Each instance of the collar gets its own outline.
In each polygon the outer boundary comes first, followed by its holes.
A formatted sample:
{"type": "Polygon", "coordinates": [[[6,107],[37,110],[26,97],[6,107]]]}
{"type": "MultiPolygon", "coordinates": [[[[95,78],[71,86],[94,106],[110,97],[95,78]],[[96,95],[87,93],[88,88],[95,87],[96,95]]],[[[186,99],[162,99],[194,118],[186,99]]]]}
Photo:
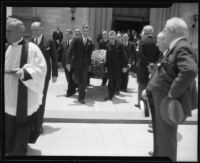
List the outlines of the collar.
{"type": "Polygon", "coordinates": [[[179,37],[175,39],[170,43],[169,47],[170,51],[175,45],[178,41],[186,37],[179,37]]]}
{"type": "Polygon", "coordinates": [[[38,45],[39,45],[42,39],[42,33],[39,37],[35,38],[34,37],[34,42],[36,38],[37,40],[38,45]]]}
{"type": "Polygon", "coordinates": [[[108,39],[102,39],[106,42],[107,42],[108,39]]]}
{"type": "Polygon", "coordinates": [[[169,49],[165,50],[163,53],[163,56],[165,56],[168,50],[169,49]]]}
{"type": "Polygon", "coordinates": [[[22,41],[23,41],[23,37],[22,36],[19,40],[11,44],[12,45],[14,46],[21,45],[22,41]]]}

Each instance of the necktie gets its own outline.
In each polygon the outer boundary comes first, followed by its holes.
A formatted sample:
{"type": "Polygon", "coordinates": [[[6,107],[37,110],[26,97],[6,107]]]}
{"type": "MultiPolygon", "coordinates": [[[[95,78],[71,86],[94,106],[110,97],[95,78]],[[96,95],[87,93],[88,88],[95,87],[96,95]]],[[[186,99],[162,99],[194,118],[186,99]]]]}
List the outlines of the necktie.
{"type": "Polygon", "coordinates": [[[35,42],[35,44],[38,45],[38,41],[36,37],[35,42]]]}
{"type": "Polygon", "coordinates": [[[67,49],[69,46],[69,40],[67,40],[67,49]]]}
{"type": "Polygon", "coordinates": [[[84,47],[86,44],[87,40],[88,39],[84,38],[84,47]]]}

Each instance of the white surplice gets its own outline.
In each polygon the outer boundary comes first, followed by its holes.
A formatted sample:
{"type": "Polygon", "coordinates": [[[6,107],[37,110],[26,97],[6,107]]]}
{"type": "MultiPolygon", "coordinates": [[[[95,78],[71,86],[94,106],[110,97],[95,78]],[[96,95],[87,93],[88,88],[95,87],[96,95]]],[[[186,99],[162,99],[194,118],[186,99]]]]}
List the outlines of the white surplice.
{"type": "MultiPolygon", "coordinates": [[[[28,103],[27,114],[28,116],[32,115],[37,110],[39,106],[42,102],[44,83],[47,70],[46,62],[44,57],[40,49],[34,43],[30,42],[29,43],[27,63],[22,67],[31,75],[32,79],[31,79],[24,81],[20,79],[24,84],[27,88],[28,92],[27,105],[28,103]]],[[[4,74],[4,85],[5,107],[5,112],[10,115],[15,116],[16,116],[17,103],[18,87],[18,80],[14,74],[4,74]]],[[[15,44],[9,46],[6,51],[5,58],[5,71],[13,70],[14,69],[19,68],[20,64],[22,45],[16,45],[16,43],[13,43],[15,44]]]]}

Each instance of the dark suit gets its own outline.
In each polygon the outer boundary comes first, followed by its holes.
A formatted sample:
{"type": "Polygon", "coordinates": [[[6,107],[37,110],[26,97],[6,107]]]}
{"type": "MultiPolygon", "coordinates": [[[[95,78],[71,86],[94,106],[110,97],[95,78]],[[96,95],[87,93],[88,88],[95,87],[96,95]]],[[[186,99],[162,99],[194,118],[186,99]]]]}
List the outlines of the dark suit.
{"type": "Polygon", "coordinates": [[[105,65],[108,70],[108,80],[109,78],[108,87],[108,93],[110,98],[112,98],[113,97],[116,90],[120,89],[120,85],[121,77],[122,68],[126,67],[127,66],[126,61],[127,57],[123,44],[116,40],[115,41],[114,46],[110,41],[107,45],[107,50],[106,61],[105,65]]]}
{"type": "MultiPolygon", "coordinates": [[[[100,50],[102,49],[107,50],[106,48],[108,47],[106,47],[109,41],[108,42],[108,38],[106,42],[104,39],[101,39],[99,43],[99,50],[100,50]]],[[[104,72],[102,79],[102,85],[106,85],[108,77],[108,74],[104,72]]],[[[105,70],[105,65],[104,68],[105,70]]]]}
{"type": "Polygon", "coordinates": [[[146,101],[142,99],[141,96],[142,91],[145,89],[147,84],[149,80],[149,72],[147,67],[150,63],[154,63],[158,61],[160,52],[157,46],[156,45],[156,40],[154,40],[152,36],[148,36],[144,39],[140,40],[139,50],[138,63],[137,72],[138,90],[138,105],[141,99],[142,100],[143,100],[145,105],[145,116],[149,116],[148,107],[146,101]]]}
{"type": "Polygon", "coordinates": [[[63,40],[63,33],[61,31],[57,32],[59,31],[54,31],[53,34],[53,38],[56,50],[57,50],[58,56],[58,61],[61,61],[61,54],[62,56],[60,48],[62,40],[63,40]],[[58,41],[59,42],[56,41],[57,39],[58,41]]]}
{"type": "Polygon", "coordinates": [[[66,64],[71,64],[71,67],[74,69],[73,78],[78,86],[79,91],[79,95],[78,99],[81,100],[85,98],[85,90],[87,85],[88,77],[88,73],[89,67],[91,64],[91,56],[93,48],[93,44],[92,43],[88,38],[85,46],[83,42],[83,37],[79,37],[81,38],[74,38],[71,43],[69,47],[69,50],[67,51],[66,64]]]}
{"type": "MultiPolygon", "coordinates": [[[[46,61],[47,67],[47,73],[45,79],[43,94],[42,103],[39,108],[40,112],[41,126],[43,122],[43,120],[44,114],[46,101],[46,97],[49,84],[49,79],[50,81],[51,76],[58,77],[57,59],[56,54],[55,46],[53,40],[49,39],[46,39],[43,35],[41,41],[38,46],[42,52],[46,61]]],[[[32,38],[31,41],[34,42],[34,38],[32,38]]]]}
{"type": "Polygon", "coordinates": [[[62,51],[61,55],[62,53],[61,57],[62,67],[64,68],[66,79],[68,83],[67,93],[65,94],[72,94],[74,91],[75,93],[76,85],[72,79],[73,72],[74,72],[72,67],[69,73],[68,70],[66,68],[66,58],[67,52],[69,48],[69,46],[72,40],[66,40],[62,42],[61,45],[61,53],[62,51]]]}
{"type": "MultiPolygon", "coordinates": [[[[128,41],[128,45],[124,45],[124,46],[127,56],[126,62],[127,66],[128,64],[132,65],[133,61],[136,62],[136,53],[135,46],[133,42],[128,41]]],[[[127,90],[128,82],[128,78],[129,70],[125,73],[122,72],[122,77],[121,86],[121,90],[127,90]]]]}
{"type": "Polygon", "coordinates": [[[155,111],[155,122],[154,126],[155,126],[154,136],[156,136],[156,141],[155,146],[154,156],[166,156],[170,157],[174,161],[176,161],[177,153],[177,126],[173,126],[166,123],[161,117],[160,110],[160,106],[162,99],[170,93],[173,97],[171,98],[180,99],[183,106],[184,112],[186,116],[191,116],[191,109],[197,108],[197,91],[195,88],[195,77],[197,73],[197,62],[194,55],[192,48],[189,42],[185,39],[180,39],[172,49],[168,51],[168,52],[161,61],[161,65],[157,68],[154,74],[148,84],[146,90],[152,94],[152,98],[155,111]]]}

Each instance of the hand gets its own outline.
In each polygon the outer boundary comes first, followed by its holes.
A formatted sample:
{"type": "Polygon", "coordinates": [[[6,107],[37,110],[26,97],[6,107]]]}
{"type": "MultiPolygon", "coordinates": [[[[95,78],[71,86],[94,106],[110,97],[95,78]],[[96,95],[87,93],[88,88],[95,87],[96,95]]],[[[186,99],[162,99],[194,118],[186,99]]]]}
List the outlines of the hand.
{"type": "Polygon", "coordinates": [[[17,68],[12,71],[16,71],[15,75],[18,79],[21,78],[22,78],[23,74],[23,69],[21,68],[17,68]]]}
{"type": "Polygon", "coordinates": [[[124,73],[128,72],[127,71],[127,68],[123,68],[122,71],[124,73]]]}
{"type": "Polygon", "coordinates": [[[149,73],[152,73],[154,65],[154,63],[151,63],[147,66],[149,73]]]}
{"type": "Polygon", "coordinates": [[[146,90],[143,90],[141,95],[144,100],[147,100],[147,97],[146,90]]]}
{"type": "Polygon", "coordinates": [[[66,66],[67,71],[70,72],[71,68],[71,66],[72,65],[68,64],[66,66]]]}
{"type": "Polygon", "coordinates": [[[131,64],[128,64],[128,69],[132,68],[131,67],[131,64]]]}
{"type": "Polygon", "coordinates": [[[171,98],[172,98],[172,96],[169,92],[168,94],[168,97],[171,98]]]}
{"type": "Polygon", "coordinates": [[[52,79],[52,83],[55,83],[57,81],[57,77],[53,76],[52,79]]]}

